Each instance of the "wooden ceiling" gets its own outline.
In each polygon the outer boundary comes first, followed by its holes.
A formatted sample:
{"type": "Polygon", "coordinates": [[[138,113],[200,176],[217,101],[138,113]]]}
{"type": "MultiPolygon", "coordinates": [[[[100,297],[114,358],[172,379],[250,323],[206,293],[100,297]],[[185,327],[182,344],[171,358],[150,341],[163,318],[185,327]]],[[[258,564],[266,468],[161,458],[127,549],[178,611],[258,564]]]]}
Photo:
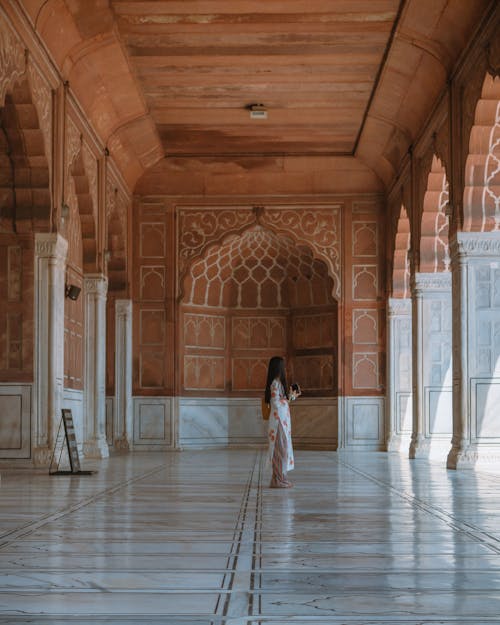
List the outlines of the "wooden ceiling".
{"type": "Polygon", "coordinates": [[[282,155],[352,155],[355,151],[400,12],[400,0],[111,0],[120,38],[124,44],[167,156],[282,155]],[[247,106],[263,103],[269,112],[267,120],[251,120],[247,106]]]}

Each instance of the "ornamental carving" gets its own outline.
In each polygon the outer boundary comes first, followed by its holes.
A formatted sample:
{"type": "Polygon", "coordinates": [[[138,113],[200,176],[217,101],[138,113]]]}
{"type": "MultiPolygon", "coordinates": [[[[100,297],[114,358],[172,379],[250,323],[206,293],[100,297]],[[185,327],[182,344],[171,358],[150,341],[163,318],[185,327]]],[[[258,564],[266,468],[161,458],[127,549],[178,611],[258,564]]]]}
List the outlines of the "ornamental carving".
{"type": "Polygon", "coordinates": [[[20,41],[15,36],[10,29],[6,21],[0,18],[0,31],[3,35],[0,39],[0,106],[3,106],[6,94],[26,71],[26,58],[25,53],[20,41]]]}
{"type": "Polygon", "coordinates": [[[464,233],[458,232],[451,242],[452,257],[456,258],[459,256],[500,257],[500,235],[498,232],[476,233],[464,233]]]}
{"type": "Polygon", "coordinates": [[[414,275],[412,287],[415,293],[431,291],[451,291],[451,272],[429,273],[425,273],[419,272],[414,275]]]}
{"type": "Polygon", "coordinates": [[[180,210],[179,215],[179,257],[180,271],[181,277],[193,258],[201,255],[207,246],[218,241],[223,237],[233,234],[238,235],[247,227],[256,222],[256,215],[252,210],[232,209],[216,209],[214,210],[180,210]]]}
{"type": "Polygon", "coordinates": [[[124,317],[131,317],[132,313],[132,301],[130,300],[117,299],[115,302],[115,312],[117,316],[124,317]]]}
{"type": "Polygon", "coordinates": [[[92,207],[94,219],[96,221],[96,214],[98,207],[98,170],[97,161],[94,155],[85,143],[83,144],[82,151],[82,158],[85,172],[87,176],[89,188],[89,192],[92,200],[92,207]]]}
{"type": "Polygon", "coordinates": [[[406,316],[411,315],[412,309],[412,303],[410,298],[389,298],[388,303],[388,315],[391,317],[402,316],[406,316]]]}
{"type": "Polygon", "coordinates": [[[64,260],[66,256],[68,244],[65,238],[58,235],[52,234],[37,234],[35,238],[35,255],[38,257],[57,257],[64,260]]]}
{"type": "Polygon", "coordinates": [[[49,166],[50,171],[52,168],[52,95],[50,87],[43,78],[38,69],[31,61],[28,65],[28,74],[33,103],[37,111],[39,124],[43,135],[45,151],[49,166]]]}
{"type": "Polygon", "coordinates": [[[260,223],[281,234],[291,236],[296,243],[307,242],[318,258],[324,260],[335,283],[334,291],[335,295],[339,300],[341,291],[340,274],[340,210],[336,207],[320,209],[290,209],[272,208],[264,210],[259,219],[260,223]]]}

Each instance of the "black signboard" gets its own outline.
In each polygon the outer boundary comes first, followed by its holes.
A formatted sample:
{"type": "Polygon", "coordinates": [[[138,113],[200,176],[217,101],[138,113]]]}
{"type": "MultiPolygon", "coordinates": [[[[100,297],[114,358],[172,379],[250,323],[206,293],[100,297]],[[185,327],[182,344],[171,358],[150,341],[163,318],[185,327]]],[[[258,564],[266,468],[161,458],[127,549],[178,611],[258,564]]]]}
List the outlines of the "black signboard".
{"type": "Polygon", "coordinates": [[[50,475],[66,475],[71,474],[88,475],[94,473],[93,471],[82,471],[81,469],[77,443],[72,413],[70,409],[62,409],[62,416],[57,435],[49,471],[50,475]],[[66,457],[69,461],[69,470],[62,469],[66,457]],[[63,443],[66,442],[66,449],[63,443]]]}

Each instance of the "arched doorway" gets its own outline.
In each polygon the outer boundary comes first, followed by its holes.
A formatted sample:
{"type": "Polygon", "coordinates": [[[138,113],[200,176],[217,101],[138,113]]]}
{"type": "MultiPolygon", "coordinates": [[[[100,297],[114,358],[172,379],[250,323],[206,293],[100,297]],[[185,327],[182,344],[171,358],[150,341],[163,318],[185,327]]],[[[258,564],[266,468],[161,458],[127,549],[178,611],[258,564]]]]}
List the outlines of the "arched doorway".
{"type": "Polygon", "coordinates": [[[304,392],[303,408],[310,401],[316,407],[306,412],[297,406],[294,422],[294,440],[298,446],[335,448],[337,433],[336,411],[338,352],[338,330],[337,303],[333,295],[334,285],[325,263],[314,257],[311,249],[260,225],[254,225],[238,235],[234,235],[206,250],[204,254],[193,261],[182,281],[182,298],[180,303],[179,364],[179,393],[181,397],[180,424],[180,445],[194,444],[196,433],[205,433],[205,439],[213,435],[213,444],[261,441],[262,425],[255,413],[256,399],[245,405],[249,399],[260,397],[265,384],[268,359],[274,355],[283,355],[287,358],[289,377],[301,384],[304,392]],[[329,408],[322,414],[318,406],[329,397],[329,408]],[[212,408],[203,410],[200,406],[208,403],[212,408]]]}

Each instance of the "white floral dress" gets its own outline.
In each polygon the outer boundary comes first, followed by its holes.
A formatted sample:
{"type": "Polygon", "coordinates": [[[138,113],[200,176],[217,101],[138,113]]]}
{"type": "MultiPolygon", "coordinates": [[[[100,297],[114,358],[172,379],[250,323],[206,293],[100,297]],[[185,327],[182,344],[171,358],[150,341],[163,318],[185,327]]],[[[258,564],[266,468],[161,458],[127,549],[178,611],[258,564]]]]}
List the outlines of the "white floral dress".
{"type": "Polygon", "coordinates": [[[282,463],[281,472],[284,474],[294,468],[294,459],[291,434],[291,420],[289,403],[282,385],[278,378],[271,383],[271,396],[270,405],[271,409],[268,428],[269,451],[268,458],[271,463],[276,462],[275,451],[275,446],[278,439],[284,441],[284,445],[285,449],[279,450],[282,463]],[[280,428],[283,429],[280,436],[280,428]]]}

